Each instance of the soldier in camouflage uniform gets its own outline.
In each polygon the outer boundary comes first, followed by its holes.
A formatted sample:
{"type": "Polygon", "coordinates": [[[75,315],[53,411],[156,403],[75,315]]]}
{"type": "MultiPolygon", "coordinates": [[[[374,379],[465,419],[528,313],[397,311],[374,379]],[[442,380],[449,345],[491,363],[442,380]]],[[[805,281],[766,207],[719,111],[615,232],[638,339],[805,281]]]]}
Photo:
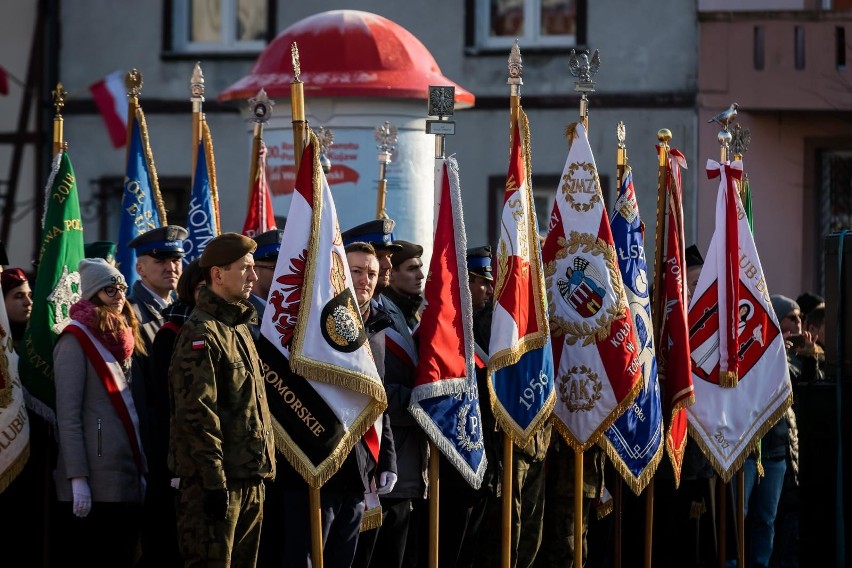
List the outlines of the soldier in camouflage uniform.
{"type": "Polygon", "coordinates": [[[178,538],[186,566],[254,567],[257,559],[264,495],[263,479],[273,479],[275,472],[274,449],[270,418],[258,356],[247,324],[256,323],[256,312],[247,299],[256,277],[253,267],[254,240],[235,233],[225,233],[209,242],[198,264],[206,271],[207,287],[201,290],[194,310],[178,336],[169,372],[171,409],[169,465],[180,478],[180,496],[177,508],[178,538]]]}

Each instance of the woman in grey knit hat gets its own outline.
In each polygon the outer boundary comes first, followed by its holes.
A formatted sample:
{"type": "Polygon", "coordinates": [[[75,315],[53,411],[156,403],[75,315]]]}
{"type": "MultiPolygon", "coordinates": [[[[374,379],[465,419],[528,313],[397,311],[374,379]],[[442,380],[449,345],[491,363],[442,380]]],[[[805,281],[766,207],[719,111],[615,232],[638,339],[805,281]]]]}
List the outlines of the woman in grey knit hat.
{"type": "Polygon", "coordinates": [[[82,259],[79,265],[81,298],[69,309],[71,321],[61,333],[54,349],[54,361],[59,452],[54,478],[60,509],[59,546],[68,565],[132,567],[139,531],[140,512],[145,491],[146,460],[142,449],[137,411],[130,390],[130,366],[132,353],[142,351],[144,347],[133,312],[126,299],[127,285],[121,273],[102,258],[82,259]]]}

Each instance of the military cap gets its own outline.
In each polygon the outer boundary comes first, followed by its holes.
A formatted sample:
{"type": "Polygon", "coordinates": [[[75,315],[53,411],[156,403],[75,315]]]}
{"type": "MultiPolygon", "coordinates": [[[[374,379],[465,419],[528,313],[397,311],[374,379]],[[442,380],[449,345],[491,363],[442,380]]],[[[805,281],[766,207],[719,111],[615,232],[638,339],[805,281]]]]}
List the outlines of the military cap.
{"type": "Polygon", "coordinates": [[[188,231],[183,227],[176,225],[167,225],[167,226],[156,228],[146,232],[138,236],[128,243],[129,247],[135,249],[137,256],[148,255],[158,259],[173,258],[182,258],[185,253],[183,246],[184,241],[188,235],[188,231]]]}
{"type": "Polygon", "coordinates": [[[394,242],[393,230],[396,222],[391,219],[376,219],[353,227],[342,233],[343,242],[344,246],[357,242],[366,242],[370,244],[377,250],[389,250],[396,253],[402,250],[402,246],[394,242]]]}
{"type": "Polygon", "coordinates": [[[84,258],[102,258],[108,262],[113,263],[115,262],[116,243],[109,241],[97,241],[93,242],[87,243],[84,246],[84,258]]]}
{"type": "Polygon", "coordinates": [[[420,258],[423,253],[423,247],[417,244],[402,240],[398,240],[394,242],[402,248],[397,251],[395,251],[391,257],[391,261],[394,268],[398,267],[404,262],[412,258],[420,258]]]}
{"type": "Polygon", "coordinates": [[[685,252],[685,259],[687,268],[695,266],[701,266],[704,264],[704,260],[696,245],[694,244],[688,247],[685,252]]]}
{"type": "Polygon", "coordinates": [[[469,274],[479,276],[489,281],[493,281],[493,276],[491,262],[491,246],[482,246],[484,247],[469,248],[466,255],[467,261],[467,265],[469,274]]]}
{"type": "Polygon", "coordinates": [[[4,295],[10,291],[23,285],[23,284],[28,282],[28,278],[25,272],[20,268],[9,268],[0,272],[0,282],[2,285],[2,291],[4,295]]]}
{"type": "Polygon", "coordinates": [[[254,255],[254,260],[273,260],[277,259],[284,231],[280,229],[273,229],[257,235],[253,239],[257,245],[254,255]]]}
{"type": "Polygon", "coordinates": [[[208,242],[200,258],[199,266],[203,268],[207,268],[215,266],[226,266],[250,253],[253,253],[257,249],[257,244],[253,239],[237,233],[231,232],[227,232],[216,237],[208,242]]]}

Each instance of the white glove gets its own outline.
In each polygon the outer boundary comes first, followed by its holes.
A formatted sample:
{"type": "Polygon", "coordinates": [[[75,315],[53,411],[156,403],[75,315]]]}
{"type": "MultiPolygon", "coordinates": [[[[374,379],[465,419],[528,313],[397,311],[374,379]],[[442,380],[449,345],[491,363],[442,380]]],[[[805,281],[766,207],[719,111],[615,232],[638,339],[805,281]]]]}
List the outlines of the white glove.
{"type": "Polygon", "coordinates": [[[92,504],[91,491],[86,477],[76,477],[71,479],[73,502],[72,510],[75,516],[82,518],[87,516],[91,510],[92,504]]]}
{"type": "Polygon", "coordinates": [[[389,471],[380,472],[379,479],[379,486],[376,491],[378,495],[384,495],[390,493],[393,489],[398,479],[397,474],[389,471]]]}

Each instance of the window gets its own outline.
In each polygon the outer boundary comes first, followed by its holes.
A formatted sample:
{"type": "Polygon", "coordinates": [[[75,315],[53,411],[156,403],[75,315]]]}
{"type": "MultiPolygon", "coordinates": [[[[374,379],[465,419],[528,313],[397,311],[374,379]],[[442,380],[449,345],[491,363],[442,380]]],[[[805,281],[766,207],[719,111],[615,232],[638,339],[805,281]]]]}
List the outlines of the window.
{"type": "Polygon", "coordinates": [[[510,48],[517,38],[522,50],[541,48],[568,48],[575,47],[582,42],[583,27],[580,23],[582,18],[583,0],[476,0],[476,48],[493,49],[510,48]]]}
{"type": "Polygon", "coordinates": [[[212,52],[233,53],[257,53],[265,47],[269,34],[269,24],[270,20],[269,0],[170,0],[171,38],[170,51],[185,53],[208,53],[212,52]]]}

